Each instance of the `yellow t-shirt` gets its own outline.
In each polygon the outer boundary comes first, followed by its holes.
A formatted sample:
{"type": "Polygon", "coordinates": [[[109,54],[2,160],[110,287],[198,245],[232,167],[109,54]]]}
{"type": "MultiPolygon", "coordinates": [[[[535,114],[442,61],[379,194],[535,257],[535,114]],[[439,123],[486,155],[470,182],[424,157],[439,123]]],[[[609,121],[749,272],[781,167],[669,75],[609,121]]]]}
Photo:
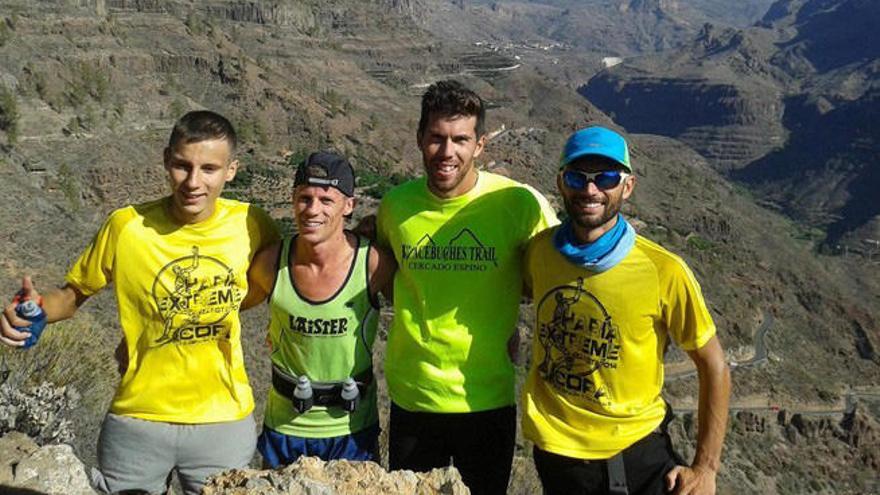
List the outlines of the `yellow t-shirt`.
{"type": "Polygon", "coordinates": [[[86,295],[91,295],[113,281],[118,302],[119,316],[127,347],[128,368],[121,380],[111,406],[111,412],[148,420],[190,424],[238,420],[250,414],[254,404],[244,365],[240,339],[239,306],[248,289],[246,273],[250,262],[259,248],[278,239],[277,228],[265,212],[249,204],[218,198],[213,216],[198,224],[178,225],[166,212],[167,198],[140,205],[124,207],[113,212],[93,240],[67,274],[66,280],[86,295]]]}
{"type": "Polygon", "coordinates": [[[431,193],[423,177],[392,189],[382,200],[377,218],[379,244],[391,247],[399,266],[394,282],[394,317],[388,338],[385,372],[391,399],[404,410],[448,413],[484,411],[514,404],[514,368],[508,356],[506,343],[515,328],[522,291],[522,259],[528,240],[537,232],[556,222],[555,212],[538,192],[514,181],[491,173],[480,172],[475,188],[460,197],[442,200],[431,193]]]}
{"type": "Polygon", "coordinates": [[[529,247],[526,257],[526,279],[533,289],[536,316],[531,365],[523,393],[523,434],[543,450],[569,457],[585,459],[607,459],[650,433],[661,423],[665,413],[665,404],[660,394],[664,379],[663,355],[668,335],[684,350],[698,350],[715,335],[715,327],[692,272],[680,258],[645,238],[637,237],[635,246],[619,264],[602,273],[594,273],[571,263],[553,247],[553,228],[537,235],[529,247]]]}

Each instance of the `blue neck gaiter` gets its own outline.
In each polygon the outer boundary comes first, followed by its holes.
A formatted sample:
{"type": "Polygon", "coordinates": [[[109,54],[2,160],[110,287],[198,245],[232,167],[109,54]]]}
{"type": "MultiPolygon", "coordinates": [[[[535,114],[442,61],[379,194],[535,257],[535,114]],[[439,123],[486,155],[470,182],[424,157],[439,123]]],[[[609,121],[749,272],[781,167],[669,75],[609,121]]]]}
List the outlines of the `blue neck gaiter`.
{"type": "Polygon", "coordinates": [[[571,220],[567,218],[554,233],[553,240],[555,248],[571,262],[588,270],[600,273],[610,269],[624,259],[635,244],[635,231],[622,215],[618,214],[616,225],[594,242],[583,245],[578,245],[573,230],[571,220]]]}

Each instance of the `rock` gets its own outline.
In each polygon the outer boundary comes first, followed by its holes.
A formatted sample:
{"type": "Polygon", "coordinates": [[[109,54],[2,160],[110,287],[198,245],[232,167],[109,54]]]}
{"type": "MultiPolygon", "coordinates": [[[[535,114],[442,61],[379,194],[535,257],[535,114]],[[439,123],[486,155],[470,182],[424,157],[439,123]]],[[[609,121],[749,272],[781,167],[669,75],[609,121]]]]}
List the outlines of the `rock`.
{"type": "Polygon", "coordinates": [[[789,415],[788,411],[784,409],[780,409],[777,415],[777,421],[778,425],[783,426],[787,425],[788,424],[790,415],[789,415]]]}
{"type": "Polygon", "coordinates": [[[735,415],[739,429],[743,432],[754,433],[763,433],[766,429],[766,418],[762,416],[749,411],[739,411],[735,415]]]}
{"type": "Polygon", "coordinates": [[[38,445],[28,436],[20,432],[12,431],[0,438],[0,485],[11,484],[14,480],[14,471],[15,467],[22,459],[27,457],[39,449],[38,445]]]}
{"type": "Polygon", "coordinates": [[[797,443],[798,434],[798,430],[790,423],[784,426],[784,436],[790,443],[795,444],[797,443]]]}
{"type": "Polygon", "coordinates": [[[33,452],[28,456],[21,459],[14,467],[14,478],[8,486],[33,490],[48,494],[79,495],[95,495],[94,491],[90,485],[88,476],[84,465],[74,454],[72,447],[64,444],[58,445],[47,445],[33,452]]]}
{"type": "Polygon", "coordinates": [[[388,472],[376,463],[339,460],[326,462],[314,457],[303,457],[290,466],[275,470],[230,470],[212,478],[204,490],[204,495],[272,495],[276,494],[297,495],[337,495],[373,493],[465,495],[471,493],[462,481],[459,472],[453,467],[433,470],[427,473],[415,473],[407,470],[388,472]]]}

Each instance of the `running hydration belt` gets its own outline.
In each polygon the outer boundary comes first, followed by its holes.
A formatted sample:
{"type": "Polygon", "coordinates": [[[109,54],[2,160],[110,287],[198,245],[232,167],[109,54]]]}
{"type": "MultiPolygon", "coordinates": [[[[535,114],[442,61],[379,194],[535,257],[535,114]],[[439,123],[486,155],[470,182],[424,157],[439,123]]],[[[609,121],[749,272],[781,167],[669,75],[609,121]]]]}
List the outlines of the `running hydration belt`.
{"type": "Polygon", "coordinates": [[[307,382],[310,388],[311,394],[308,400],[304,400],[296,395],[297,386],[301,378],[287,373],[281,370],[273,364],[272,371],[272,386],[282,396],[290,400],[301,415],[315,405],[327,407],[339,407],[349,412],[353,412],[357,408],[358,397],[364,397],[373,379],[373,373],[371,368],[352,378],[357,387],[358,394],[354,400],[342,397],[345,381],[321,382],[311,381],[307,382]]]}

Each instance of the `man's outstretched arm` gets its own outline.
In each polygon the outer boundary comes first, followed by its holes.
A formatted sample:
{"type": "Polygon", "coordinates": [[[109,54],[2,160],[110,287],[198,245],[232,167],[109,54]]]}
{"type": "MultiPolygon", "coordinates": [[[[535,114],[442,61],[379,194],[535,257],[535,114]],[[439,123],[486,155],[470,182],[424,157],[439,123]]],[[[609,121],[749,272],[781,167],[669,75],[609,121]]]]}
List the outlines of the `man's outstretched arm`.
{"type": "Polygon", "coordinates": [[[727,425],[730,389],[730,372],[722,349],[717,337],[713,337],[699,350],[687,352],[697,367],[699,382],[698,433],[696,452],[691,466],[677,466],[667,474],[667,489],[678,495],[692,495],[715,494],[717,472],[720,466],[720,458],[727,425]]]}
{"type": "MultiPolygon", "coordinates": [[[[83,295],[80,291],[69,283],[59,288],[52,290],[42,297],[42,307],[47,317],[47,322],[51,323],[67,319],[73,316],[79,307],[84,303],[88,296],[83,295]]],[[[15,312],[16,304],[14,302],[7,305],[0,316],[0,343],[14,347],[22,346],[31,333],[18,331],[15,327],[29,327],[30,322],[19,317],[15,312]]],[[[21,295],[23,299],[38,300],[41,295],[36,291],[30,276],[25,276],[22,281],[21,295]]]]}

